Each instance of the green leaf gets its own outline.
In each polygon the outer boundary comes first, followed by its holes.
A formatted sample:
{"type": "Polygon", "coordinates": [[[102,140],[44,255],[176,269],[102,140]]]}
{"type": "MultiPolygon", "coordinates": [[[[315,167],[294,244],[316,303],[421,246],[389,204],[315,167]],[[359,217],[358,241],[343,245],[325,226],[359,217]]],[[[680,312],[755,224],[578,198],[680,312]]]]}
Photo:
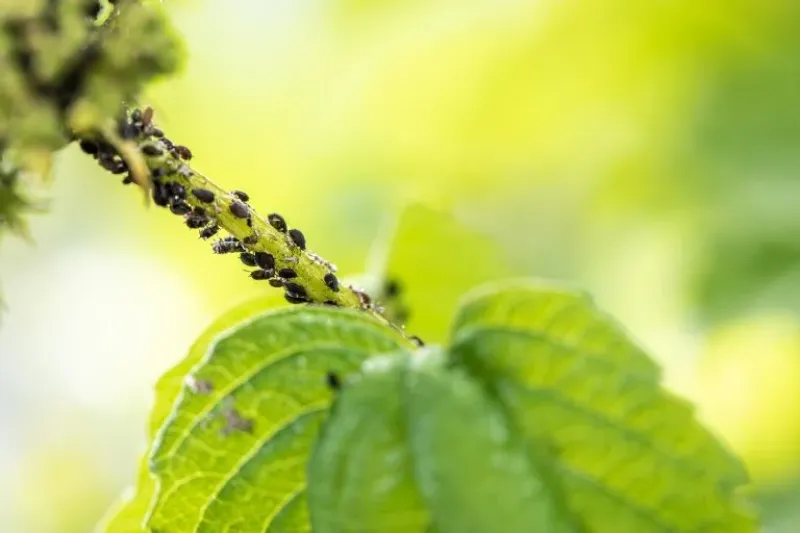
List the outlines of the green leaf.
{"type": "Polygon", "coordinates": [[[544,446],[556,480],[574,513],[581,518],[588,532],[755,532],[755,519],[738,509],[736,488],[748,481],[742,465],[695,420],[690,406],[659,388],[659,370],[614,321],[601,312],[580,292],[521,281],[482,290],[471,297],[462,307],[453,326],[454,345],[452,349],[454,364],[466,370],[499,402],[516,432],[536,446],[544,446]]]}
{"type": "Polygon", "coordinates": [[[410,305],[411,312],[407,327],[408,331],[420,336],[428,343],[445,341],[450,318],[456,309],[458,302],[465,292],[482,283],[508,277],[511,273],[501,247],[489,238],[467,228],[445,213],[433,210],[421,205],[412,205],[403,212],[398,223],[392,245],[382,273],[391,278],[400,280],[404,290],[403,296],[410,305]]]}
{"type": "Polygon", "coordinates": [[[466,376],[444,368],[442,353],[428,350],[420,354],[369,361],[360,380],[344,387],[309,463],[309,498],[313,531],[317,533],[336,533],[350,531],[392,533],[436,532],[443,533],[483,533],[501,530],[505,533],[540,531],[557,532],[572,530],[560,513],[522,442],[512,434],[502,414],[484,392],[466,376]]]}
{"type": "MultiPolygon", "coordinates": [[[[167,418],[185,384],[186,377],[208,352],[209,347],[220,334],[236,325],[285,303],[281,295],[270,295],[248,301],[226,312],[211,324],[191,347],[187,356],[165,373],[156,384],[153,406],[149,418],[146,446],[149,450],[160,428],[167,418]]],[[[149,458],[145,454],[139,465],[136,488],[128,490],[112,508],[97,529],[109,533],[137,533],[146,531],[143,524],[153,496],[155,492],[155,481],[149,470],[149,458]]]]}
{"type": "Polygon", "coordinates": [[[344,375],[355,369],[369,356],[399,350],[404,341],[392,331],[366,314],[352,311],[302,306],[263,314],[218,337],[208,348],[205,357],[193,368],[187,387],[182,390],[172,411],[159,431],[150,458],[151,470],[158,482],[146,526],[160,533],[202,531],[308,531],[304,501],[306,457],[331,402],[331,392],[325,381],[329,371],[344,375]]]}

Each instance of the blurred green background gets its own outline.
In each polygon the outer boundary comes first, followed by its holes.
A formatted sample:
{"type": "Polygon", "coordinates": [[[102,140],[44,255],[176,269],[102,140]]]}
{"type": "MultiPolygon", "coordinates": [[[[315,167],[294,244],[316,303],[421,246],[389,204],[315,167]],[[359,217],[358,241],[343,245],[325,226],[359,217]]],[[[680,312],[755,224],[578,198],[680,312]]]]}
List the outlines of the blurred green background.
{"type": "MultiPolygon", "coordinates": [[[[417,202],[454,218],[450,229],[426,221],[443,215],[421,210],[398,230],[402,245],[389,265],[406,283],[415,314],[410,329],[440,341],[457,294],[487,276],[523,275],[566,279],[586,287],[603,307],[615,314],[664,366],[667,386],[697,402],[700,416],[748,462],[770,533],[796,531],[800,518],[800,209],[800,4],[795,0],[403,0],[194,0],[164,4],[186,39],[191,56],[183,75],[151,88],[146,98],[170,137],[193,148],[195,167],[224,186],[245,189],[260,212],[279,211],[304,231],[313,250],[336,262],[345,275],[363,271],[373,242],[404,205],[417,202]],[[460,266],[458,277],[443,271],[444,260],[460,266]],[[457,223],[480,235],[474,245],[457,223]]],[[[268,289],[249,280],[235,259],[217,257],[167,213],[144,209],[140,198],[71,147],[58,156],[49,214],[32,219],[33,246],[7,238],[0,248],[0,281],[7,306],[0,335],[0,531],[15,533],[86,533],[135,474],[153,382],[187,350],[213,316],[268,289]]]]}

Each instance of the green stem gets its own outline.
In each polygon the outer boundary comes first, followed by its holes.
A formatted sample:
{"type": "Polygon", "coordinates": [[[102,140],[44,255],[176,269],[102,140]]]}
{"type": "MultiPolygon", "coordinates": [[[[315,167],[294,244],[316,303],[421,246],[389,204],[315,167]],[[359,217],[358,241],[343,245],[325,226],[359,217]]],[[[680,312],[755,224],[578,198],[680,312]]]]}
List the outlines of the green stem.
{"type": "MultiPolygon", "coordinates": [[[[188,154],[183,147],[176,146],[156,128],[150,117],[141,118],[152,112],[135,111],[125,113],[122,123],[108,128],[94,139],[84,139],[84,149],[100,161],[104,159],[117,161],[129,174],[124,181],[137,183],[153,194],[159,187],[185,191],[176,202],[205,213],[209,219],[199,231],[217,226],[236,239],[247,255],[263,251],[274,259],[274,274],[268,277],[277,284],[282,279],[286,293],[300,285],[303,298],[293,300],[289,294],[286,299],[300,304],[303,299],[309,303],[325,304],[366,311],[393,328],[404,331],[384,317],[382,308],[375,305],[363,290],[338,282],[335,277],[335,266],[310,251],[299,246],[291,236],[291,228],[274,227],[268,218],[260,215],[243,199],[190,167],[186,159],[188,154]],[[297,276],[292,278],[279,274],[284,269],[289,269],[297,276]],[[192,191],[206,191],[199,196],[192,191]],[[141,175],[144,170],[149,176],[141,175]]],[[[214,236],[213,242],[218,244],[219,238],[214,236]]],[[[266,280],[258,282],[270,285],[266,280]]],[[[262,270],[254,266],[254,271],[262,270]]],[[[188,219],[191,215],[182,215],[188,219]]]]}

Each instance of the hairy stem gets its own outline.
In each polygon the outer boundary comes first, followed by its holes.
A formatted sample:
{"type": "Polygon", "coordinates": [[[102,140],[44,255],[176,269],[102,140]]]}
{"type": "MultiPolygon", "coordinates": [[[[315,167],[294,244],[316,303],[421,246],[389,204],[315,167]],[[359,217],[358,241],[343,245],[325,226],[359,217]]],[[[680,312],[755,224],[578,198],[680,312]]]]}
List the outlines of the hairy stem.
{"type": "Polygon", "coordinates": [[[287,300],[292,303],[315,303],[364,310],[399,330],[383,316],[383,312],[362,289],[338,282],[335,266],[306,248],[305,237],[275,212],[265,217],[259,214],[249,205],[249,196],[239,191],[229,191],[193,169],[188,162],[192,155],[188,148],[173,143],[152,122],[152,110],[127,110],[114,126],[104,133],[81,141],[82,149],[93,156],[102,167],[115,174],[126,174],[123,183],[137,183],[151,195],[155,204],[167,208],[181,218],[187,226],[198,231],[202,237],[212,239],[212,249],[217,253],[238,253],[243,262],[252,268],[251,278],[283,289],[287,300]],[[137,168],[147,170],[143,177],[137,168]],[[221,237],[218,229],[227,234],[221,237]]]}

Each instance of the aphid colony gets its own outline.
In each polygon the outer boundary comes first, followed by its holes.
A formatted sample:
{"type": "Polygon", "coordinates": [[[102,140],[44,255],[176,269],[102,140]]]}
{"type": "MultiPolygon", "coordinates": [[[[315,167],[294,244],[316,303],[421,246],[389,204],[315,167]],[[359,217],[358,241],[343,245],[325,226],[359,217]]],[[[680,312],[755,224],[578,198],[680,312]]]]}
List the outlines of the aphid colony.
{"type": "MultiPolygon", "coordinates": [[[[220,193],[201,187],[186,188],[169,176],[165,167],[158,167],[151,172],[151,196],[155,205],[166,208],[175,215],[181,217],[188,228],[198,230],[200,238],[207,240],[215,236],[221,230],[217,218],[223,209],[238,219],[245,220],[252,229],[254,212],[249,205],[250,196],[243,191],[233,190],[222,199],[220,193]]],[[[297,273],[291,264],[298,261],[297,257],[283,258],[288,265],[276,265],[276,258],[268,252],[248,250],[260,240],[258,234],[254,232],[241,240],[233,236],[222,236],[210,244],[215,254],[238,253],[242,263],[252,269],[249,274],[253,280],[267,280],[271,286],[283,288],[285,299],[291,303],[306,303],[312,301],[307,289],[299,282],[297,273]]],[[[188,147],[174,144],[153,123],[153,110],[149,107],[143,110],[137,109],[125,113],[118,119],[117,132],[122,139],[137,141],[143,155],[153,158],[169,154],[178,160],[187,161],[193,157],[188,147]]],[[[85,153],[92,155],[101,167],[115,174],[125,174],[123,184],[133,183],[135,179],[123,157],[112,144],[103,140],[82,140],[79,144],[85,153]]],[[[290,228],[281,214],[271,213],[266,219],[272,228],[285,235],[287,244],[301,253],[306,251],[306,238],[299,229],[290,228]]],[[[306,252],[306,256],[315,263],[324,266],[328,271],[321,281],[332,293],[340,292],[335,266],[312,252],[306,252]]],[[[368,309],[374,308],[365,292],[356,290],[362,307],[368,309]]],[[[193,173],[184,164],[175,172],[188,177],[193,173]]],[[[325,300],[325,305],[339,305],[335,300],[325,300]]]]}

